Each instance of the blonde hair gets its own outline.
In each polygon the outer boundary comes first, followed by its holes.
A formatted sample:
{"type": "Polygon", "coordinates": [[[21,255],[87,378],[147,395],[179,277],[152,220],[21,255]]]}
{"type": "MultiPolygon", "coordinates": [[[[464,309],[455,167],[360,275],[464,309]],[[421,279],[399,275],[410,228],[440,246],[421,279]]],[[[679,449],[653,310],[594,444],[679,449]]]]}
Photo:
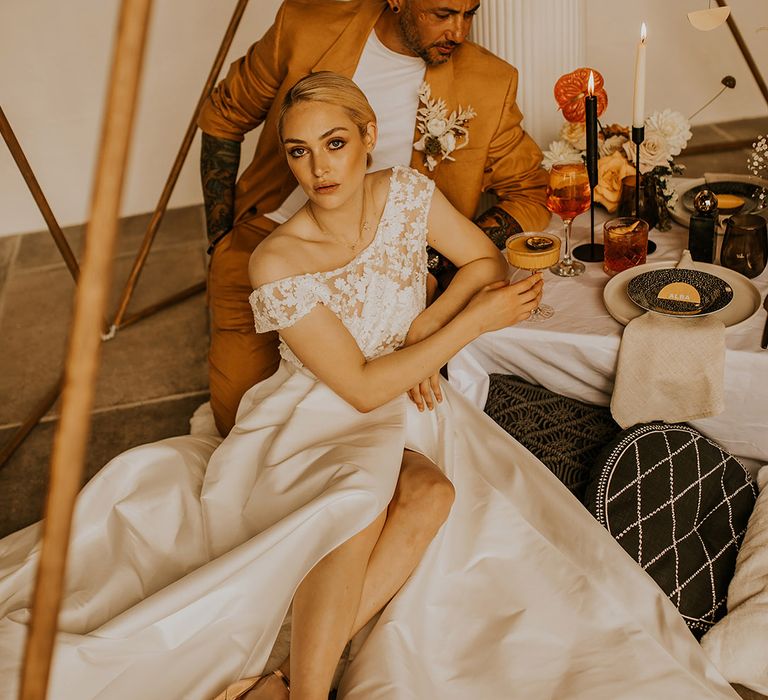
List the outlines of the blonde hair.
{"type": "Polygon", "coordinates": [[[328,71],[322,71],[305,76],[300,80],[288,91],[283,100],[278,117],[278,136],[281,143],[283,142],[283,126],[285,115],[295,105],[306,102],[319,102],[342,107],[359,130],[361,137],[364,137],[369,123],[376,124],[376,115],[364,94],[352,80],[341,75],[328,71]]]}

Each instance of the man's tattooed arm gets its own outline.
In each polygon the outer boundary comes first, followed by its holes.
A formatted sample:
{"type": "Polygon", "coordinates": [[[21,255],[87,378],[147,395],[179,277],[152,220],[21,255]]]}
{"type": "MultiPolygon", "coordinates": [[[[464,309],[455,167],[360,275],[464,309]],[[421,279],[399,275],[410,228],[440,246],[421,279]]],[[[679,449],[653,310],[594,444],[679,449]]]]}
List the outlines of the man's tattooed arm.
{"type": "Polygon", "coordinates": [[[487,210],[475,219],[474,223],[485,232],[497,248],[504,249],[506,240],[510,235],[522,232],[522,228],[518,222],[508,213],[500,207],[494,206],[487,210]]]}
{"type": "Polygon", "coordinates": [[[209,253],[211,253],[215,244],[231,230],[234,220],[235,185],[240,157],[240,142],[217,138],[203,132],[200,166],[208,239],[210,243],[209,253]]]}
{"type": "MultiPolygon", "coordinates": [[[[500,207],[495,206],[490,208],[476,218],[473,222],[485,232],[498,249],[504,249],[506,240],[512,234],[521,232],[522,228],[516,220],[500,207]]],[[[448,260],[432,249],[428,247],[428,268],[438,281],[438,287],[440,291],[444,291],[452,279],[457,270],[448,260]]]]}

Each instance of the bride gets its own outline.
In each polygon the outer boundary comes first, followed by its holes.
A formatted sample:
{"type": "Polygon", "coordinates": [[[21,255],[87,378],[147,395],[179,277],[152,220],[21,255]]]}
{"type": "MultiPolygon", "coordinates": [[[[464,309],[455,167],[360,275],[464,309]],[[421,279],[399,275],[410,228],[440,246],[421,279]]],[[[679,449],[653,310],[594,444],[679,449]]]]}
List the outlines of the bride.
{"type": "MultiPolygon", "coordinates": [[[[278,373],[250,389],[241,402],[236,426],[225,440],[186,436],[139,447],[118,457],[90,482],[79,499],[51,681],[51,698],[207,699],[240,677],[220,698],[326,699],[342,650],[354,633],[356,652],[341,677],[338,696],[346,700],[559,698],[737,698],[703,653],[667,597],[543,465],[439,377],[439,367],[473,337],[525,319],[541,297],[539,276],[508,286],[503,259],[482,233],[455,211],[427,178],[405,167],[365,175],[368,154],[375,144],[375,119],[361,92],[346,78],[319,72],[300,81],[287,95],[279,130],[292,171],[309,197],[308,204],[260,245],[251,260],[252,304],[257,331],[279,330],[282,360],[278,373]],[[449,289],[426,310],[426,243],[443,253],[460,268],[449,289]],[[265,676],[273,645],[292,605],[291,657],[265,676]]],[[[33,526],[0,541],[0,698],[15,698],[40,530],[33,526]]]]}

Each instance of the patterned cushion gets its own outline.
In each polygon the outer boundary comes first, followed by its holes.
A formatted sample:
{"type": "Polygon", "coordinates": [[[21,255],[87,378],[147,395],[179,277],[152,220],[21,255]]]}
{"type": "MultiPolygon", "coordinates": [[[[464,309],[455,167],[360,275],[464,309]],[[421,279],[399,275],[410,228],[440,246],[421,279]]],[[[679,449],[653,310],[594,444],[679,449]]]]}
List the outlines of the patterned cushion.
{"type": "Polygon", "coordinates": [[[725,614],[728,585],[734,571],[736,558],[758,491],[748,472],[737,459],[687,425],[655,423],[635,426],[623,432],[604,450],[595,467],[585,500],[588,508],[626,550],[660,586],[678,608],[694,635],[699,638],[725,614]]]}
{"type": "Polygon", "coordinates": [[[581,500],[589,478],[590,469],[600,451],[621,429],[611,418],[609,409],[583,403],[554,393],[542,387],[531,384],[513,375],[491,374],[488,398],[484,410],[489,416],[537,457],[581,500]]]}

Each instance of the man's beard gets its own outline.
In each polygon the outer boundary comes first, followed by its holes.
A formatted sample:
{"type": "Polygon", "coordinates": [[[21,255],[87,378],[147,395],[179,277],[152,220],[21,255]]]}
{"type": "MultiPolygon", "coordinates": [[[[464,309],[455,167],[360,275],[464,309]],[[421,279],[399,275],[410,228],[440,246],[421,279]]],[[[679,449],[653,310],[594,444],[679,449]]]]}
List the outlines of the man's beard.
{"type": "MultiPolygon", "coordinates": [[[[419,39],[415,21],[409,4],[406,4],[402,9],[399,19],[399,27],[402,39],[407,47],[417,55],[428,65],[439,65],[445,63],[450,60],[451,55],[445,56],[440,54],[435,48],[436,44],[426,47],[421,44],[419,39]]],[[[451,42],[447,42],[439,46],[456,46],[451,42]]]]}

